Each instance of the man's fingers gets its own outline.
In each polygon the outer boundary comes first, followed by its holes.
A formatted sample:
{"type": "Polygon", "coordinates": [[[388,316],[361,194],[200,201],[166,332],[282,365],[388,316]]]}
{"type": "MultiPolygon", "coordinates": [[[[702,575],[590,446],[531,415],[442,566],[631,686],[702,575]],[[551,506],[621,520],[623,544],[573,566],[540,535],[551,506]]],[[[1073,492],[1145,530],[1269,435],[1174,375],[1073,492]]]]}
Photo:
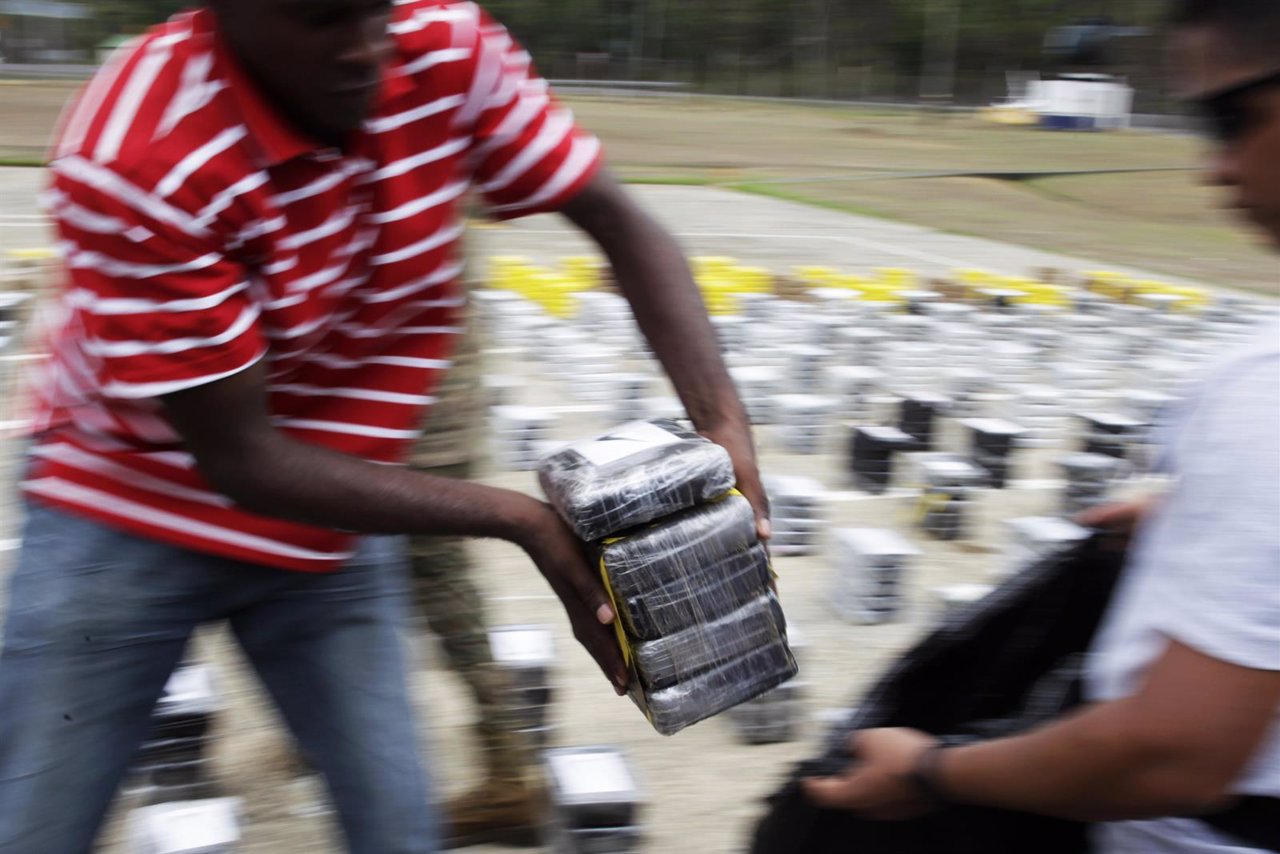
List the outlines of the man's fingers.
{"type": "Polygon", "coordinates": [[[568,573],[568,580],[574,593],[587,611],[592,614],[598,623],[606,626],[612,624],[616,615],[602,579],[590,571],[584,562],[568,573]]]}
{"type": "Polygon", "coordinates": [[[749,502],[755,512],[757,535],[760,540],[766,542],[772,537],[772,530],[769,515],[769,504],[767,496],[757,476],[753,475],[749,477],[739,476],[737,488],[749,502]]]}
{"type": "Polygon", "coordinates": [[[578,639],[594,659],[620,695],[624,693],[630,681],[630,673],[625,663],[613,629],[595,622],[581,627],[578,633],[578,639]]]}

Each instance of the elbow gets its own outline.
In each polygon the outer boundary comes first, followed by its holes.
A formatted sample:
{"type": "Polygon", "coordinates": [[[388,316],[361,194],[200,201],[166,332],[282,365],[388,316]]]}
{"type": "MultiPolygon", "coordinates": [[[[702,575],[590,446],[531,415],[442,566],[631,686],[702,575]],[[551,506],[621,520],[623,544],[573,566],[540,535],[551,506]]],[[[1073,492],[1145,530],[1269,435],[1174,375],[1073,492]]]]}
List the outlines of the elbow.
{"type": "Polygon", "coordinates": [[[278,458],[269,453],[261,453],[249,448],[219,450],[213,453],[197,454],[197,468],[212,489],[244,510],[265,515],[275,515],[272,509],[278,502],[273,499],[271,485],[275,480],[274,473],[278,458]]]}
{"type": "Polygon", "coordinates": [[[256,488],[247,466],[230,461],[217,460],[212,462],[204,461],[199,462],[199,470],[211,487],[221,495],[240,507],[255,512],[262,512],[261,490],[256,488]]]}
{"type": "Polygon", "coordinates": [[[1135,793],[1140,793],[1137,801],[1147,805],[1146,817],[1189,816],[1210,814],[1226,808],[1233,799],[1232,786],[1238,775],[1238,770],[1228,769],[1213,752],[1191,745],[1170,745],[1148,744],[1139,751],[1130,777],[1135,793]]]}
{"type": "Polygon", "coordinates": [[[1153,800],[1159,805],[1158,816],[1194,816],[1211,814],[1226,809],[1231,803],[1234,797],[1231,791],[1232,779],[1216,775],[1198,773],[1188,768],[1180,769],[1170,769],[1161,775],[1164,779],[1152,781],[1155,796],[1153,800]]]}
{"type": "Polygon", "coordinates": [[[1088,747],[1087,755],[1106,757],[1111,790],[1115,793],[1097,815],[1087,816],[1088,820],[1101,821],[1203,815],[1218,811],[1228,806],[1232,798],[1231,789],[1240,771],[1223,760],[1224,750],[1182,727],[1161,726],[1148,715],[1126,713],[1139,710],[1129,704],[1117,704],[1108,725],[1088,747]]]}

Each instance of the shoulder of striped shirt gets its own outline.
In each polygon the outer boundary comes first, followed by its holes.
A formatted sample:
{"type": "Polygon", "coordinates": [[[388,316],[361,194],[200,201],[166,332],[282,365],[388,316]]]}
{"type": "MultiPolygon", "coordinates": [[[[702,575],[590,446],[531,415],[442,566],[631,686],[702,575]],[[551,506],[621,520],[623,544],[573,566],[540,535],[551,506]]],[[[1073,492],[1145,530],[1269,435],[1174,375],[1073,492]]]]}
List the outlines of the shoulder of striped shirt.
{"type": "Polygon", "coordinates": [[[152,219],[176,226],[193,237],[210,237],[210,227],[236,194],[249,191],[258,170],[244,144],[248,132],[229,111],[220,110],[217,97],[227,84],[212,76],[213,59],[210,45],[196,43],[188,19],[180,16],[120,50],[110,58],[62,120],[52,168],[62,178],[91,188],[152,219]],[[235,157],[235,168],[210,170],[209,166],[218,158],[235,157]]]}
{"type": "Polygon", "coordinates": [[[441,2],[437,0],[398,0],[389,29],[396,43],[405,67],[403,73],[417,73],[436,64],[426,58],[428,54],[451,51],[468,50],[473,44],[484,17],[479,6],[471,2],[441,2]]]}

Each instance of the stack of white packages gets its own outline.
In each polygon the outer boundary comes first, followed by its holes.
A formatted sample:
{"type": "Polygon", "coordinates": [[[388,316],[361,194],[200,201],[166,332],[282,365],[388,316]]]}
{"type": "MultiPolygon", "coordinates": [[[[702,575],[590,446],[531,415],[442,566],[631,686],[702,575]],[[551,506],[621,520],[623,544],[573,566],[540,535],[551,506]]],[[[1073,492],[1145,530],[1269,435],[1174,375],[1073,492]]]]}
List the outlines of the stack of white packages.
{"type": "Polygon", "coordinates": [[[919,481],[921,485],[919,524],[925,532],[940,540],[954,540],[965,536],[968,528],[969,506],[972,492],[986,479],[985,472],[968,459],[950,454],[920,454],[918,464],[920,472],[919,481]]]}
{"type": "Polygon", "coordinates": [[[490,339],[491,344],[499,346],[501,342],[493,340],[505,334],[510,326],[515,325],[512,319],[518,315],[542,314],[537,305],[510,291],[486,289],[475,289],[468,294],[468,301],[476,331],[490,339]]]}
{"type": "Polygon", "coordinates": [[[777,417],[773,408],[773,398],[783,379],[783,371],[776,367],[763,365],[730,367],[729,372],[753,425],[773,424],[777,417]]]}
{"type": "Polygon", "coordinates": [[[826,488],[817,480],[798,476],[764,475],[763,483],[769,498],[772,533],[769,547],[774,556],[795,556],[813,554],[817,549],[818,538],[823,526],[823,505],[826,488]]]}
{"type": "Polygon", "coordinates": [[[852,324],[854,315],[849,303],[836,303],[829,306],[823,304],[818,311],[807,316],[803,340],[810,345],[823,349],[828,352],[821,358],[828,362],[834,355],[833,351],[839,344],[839,335],[852,324]]]}
{"type": "Polygon", "coordinates": [[[620,619],[620,642],[633,671],[631,696],[660,734],[671,734],[771,689],[794,676],[797,668],[786,638],[784,616],[772,591],[767,553],[757,539],[754,511],[742,496],[730,491],[734,481],[733,463],[724,449],[671,421],[629,423],[595,439],[576,443],[545,460],[539,474],[544,494],[578,536],[592,544],[620,619]]]}
{"type": "Polygon", "coordinates": [[[853,421],[864,421],[870,417],[870,397],[882,387],[885,379],[884,372],[875,367],[850,365],[840,365],[827,368],[827,391],[839,400],[839,413],[843,418],[853,421]]]}
{"type": "Polygon", "coordinates": [[[1078,416],[1084,427],[1083,450],[1089,453],[1103,454],[1121,459],[1128,459],[1131,445],[1149,428],[1149,424],[1121,413],[1107,412],[1082,413],[1078,416]]]}
{"type": "Polygon", "coordinates": [[[1037,352],[1035,348],[1022,343],[1002,340],[994,340],[988,344],[983,364],[991,373],[995,381],[1006,385],[1023,384],[1031,380],[1037,365],[1037,352]]]}
{"type": "Polygon", "coordinates": [[[623,296],[605,291],[593,290],[573,294],[577,305],[576,325],[586,331],[599,343],[619,352],[631,353],[639,349],[641,339],[629,304],[623,296]]]}
{"type": "Polygon", "coordinates": [[[1023,447],[1046,448],[1059,445],[1064,438],[1069,422],[1063,405],[1064,393],[1061,389],[1039,385],[1032,385],[1019,388],[1017,401],[1012,419],[1024,428],[1024,433],[1018,438],[1018,444],[1023,447]]]}
{"type": "Polygon", "coordinates": [[[721,351],[725,353],[736,353],[743,352],[748,349],[749,335],[749,325],[743,317],[736,315],[717,315],[710,318],[717,335],[721,351]]]}
{"type": "Polygon", "coordinates": [[[610,387],[609,400],[612,408],[609,414],[610,420],[616,424],[643,419],[645,415],[644,402],[650,396],[649,392],[653,384],[653,376],[645,373],[616,373],[607,376],[610,387]]]}
{"type": "Polygon", "coordinates": [[[806,345],[793,345],[784,348],[787,361],[787,370],[786,377],[788,387],[798,394],[812,394],[821,391],[823,383],[823,372],[826,362],[832,357],[832,351],[822,347],[806,345]]]}
{"type": "Polygon", "coordinates": [[[552,373],[561,380],[561,385],[576,399],[584,402],[601,403],[611,399],[614,389],[612,378],[616,372],[617,355],[615,351],[603,346],[589,343],[565,348],[558,361],[554,364],[552,373]]]}
{"type": "Polygon", "coordinates": [[[130,813],[128,831],[130,854],[233,854],[240,840],[239,817],[241,804],[238,798],[215,798],[209,799],[158,804],[139,808],[130,813]]]}
{"type": "Polygon", "coordinates": [[[510,471],[524,471],[536,468],[546,442],[551,440],[551,432],[557,421],[557,416],[546,408],[510,405],[491,407],[490,414],[494,460],[500,468],[510,471]]]}
{"type": "Polygon", "coordinates": [[[978,368],[964,366],[974,361],[966,354],[963,358],[958,357],[949,360],[954,366],[942,369],[940,387],[941,392],[951,400],[950,413],[956,418],[971,418],[980,416],[983,411],[983,395],[989,392],[993,386],[991,374],[978,368]]]}
{"type": "Polygon", "coordinates": [[[766,327],[772,323],[781,300],[772,294],[758,293],[744,293],[736,296],[744,318],[754,327],[766,327]]]}
{"type": "Polygon", "coordinates": [[[554,320],[548,317],[539,305],[512,292],[493,290],[472,291],[469,298],[476,311],[476,329],[478,334],[482,335],[487,348],[506,351],[517,357],[525,355],[536,357],[542,353],[539,343],[543,338],[544,331],[555,326],[554,320]]]}
{"type": "Polygon", "coordinates": [[[1066,479],[1063,495],[1063,514],[1070,516],[1107,502],[1111,484],[1128,467],[1126,462],[1110,455],[1079,452],[1066,454],[1057,458],[1056,462],[1066,479]]]}
{"type": "Polygon", "coordinates": [[[784,394],[773,397],[773,407],[778,423],[777,434],[787,452],[798,454],[817,454],[823,452],[825,439],[839,403],[838,399],[832,396],[805,394],[784,394]]]}
{"type": "MultiPolygon", "coordinates": [[[[791,741],[797,736],[796,731],[803,718],[802,701],[805,685],[797,679],[793,679],[729,710],[728,717],[739,739],[746,744],[770,744],[791,741]]],[[[799,663],[803,665],[804,650],[806,645],[799,631],[791,625],[788,629],[788,641],[799,663]]]]}
{"type": "Polygon", "coordinates": [[[547,716],[553,693],[551,674],[555,661],[554,643],[551,631],[547,626],[525,625],[492,627],[488,633],[494,663],[502,672],[503,705],[515,731],[523,734],[528,743],[540,748],[546,747],[554,728],[547,716]]]}
{"type": "Polygon", "coordinates": [[[548,854],[626,854],[638,850],[642,834],[639,820],[642,798],[626,757],[618,750],[610,747],[553,748],[544,754],[548,806],[545,843],[548,854]]]}
{"type": "Polygon", "coordinates": [[[839,332],[840,347],[845,364],[868,366],[881,366],[884,362],[886,350],[892,337],[888,332],[875,327],[859,326],[839,332]]]}
{"type": "Polygon", "coordinates": [[[918,554],[918,550],[897,533],[890,529],[838,529],[833,532],[832,560],[836,574],[831,601],[837,613],[847,621],[859,624],[875,624],[889,622],[896,618],[904,603],[904,575],[911,558],[918,554]]]}
{"type": "Polygon", "coordinates": [[[936,321],[926,315],[906,313],[908,314],[891,314],[884,318],[884,326],[893,336],[897,341],[912,342],[927,342],[932,339],[936,325],[936,321]]]}
{"type": "Polygon", "coordinates": [[[886,371],[892,378],[895,389],[911,392],[918,392],[931,389],[935,386],[940,378],[938,360],[938,349],[936,343],[916,340],[895,341],[886,349],[883,364],[886,371]]]}
{"type": "Polygon", "coordinates": [[[141,747],[133,770],[148,786],[148,797],[153,801],[182,801],[207,798],[214,788],[211,735],[215,717],[221,708],[221,702],[215,690],[212,669],[204,664],[184,664],[175,669],[166,684],[164,692],[152,711],[150,730],[141,747]]]}

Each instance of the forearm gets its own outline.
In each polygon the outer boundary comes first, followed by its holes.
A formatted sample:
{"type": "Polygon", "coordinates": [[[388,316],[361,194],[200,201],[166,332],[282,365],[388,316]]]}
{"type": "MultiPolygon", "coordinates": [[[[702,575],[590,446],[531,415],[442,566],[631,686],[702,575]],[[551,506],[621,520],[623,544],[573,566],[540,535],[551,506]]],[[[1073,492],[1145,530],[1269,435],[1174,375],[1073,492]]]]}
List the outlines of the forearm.
{"type": "Polygon", "coordinates": [[[498,538],[524,545],[539,525],[541,503],[520,493],[425,474],[402,467],[375,464],[320,447],[302,443],[275,431],[231,452],[200,460],[201,471],[220,490],[248,510],[323,527],[366,533],[448,534],[498,538]]]}
{"type": "Polygon", "coordinates": [[[597,227],[595,235],[612,267],[622,291],[632,305],[638,325],[666,371],[693,422],[700,429],[711,430],[730,425],[747,425],[747,417],[720,355],[717,338],[683,252],[673,237],[640,208],[629,204],[607,219],[607,226],[597,227]]]}
{"type": "Polygon", "coordinates": [[[1024,811],[1086,821],[1102,821],[1203,813],[1220,805],[1221,792],[1188,755],[1149,732],[1128,702],[1119,701],[1095,705],[1060,721],[1019,736],[945,750],[938,767],[939,781],[948,798],[963,803],[1024,811]]]}

